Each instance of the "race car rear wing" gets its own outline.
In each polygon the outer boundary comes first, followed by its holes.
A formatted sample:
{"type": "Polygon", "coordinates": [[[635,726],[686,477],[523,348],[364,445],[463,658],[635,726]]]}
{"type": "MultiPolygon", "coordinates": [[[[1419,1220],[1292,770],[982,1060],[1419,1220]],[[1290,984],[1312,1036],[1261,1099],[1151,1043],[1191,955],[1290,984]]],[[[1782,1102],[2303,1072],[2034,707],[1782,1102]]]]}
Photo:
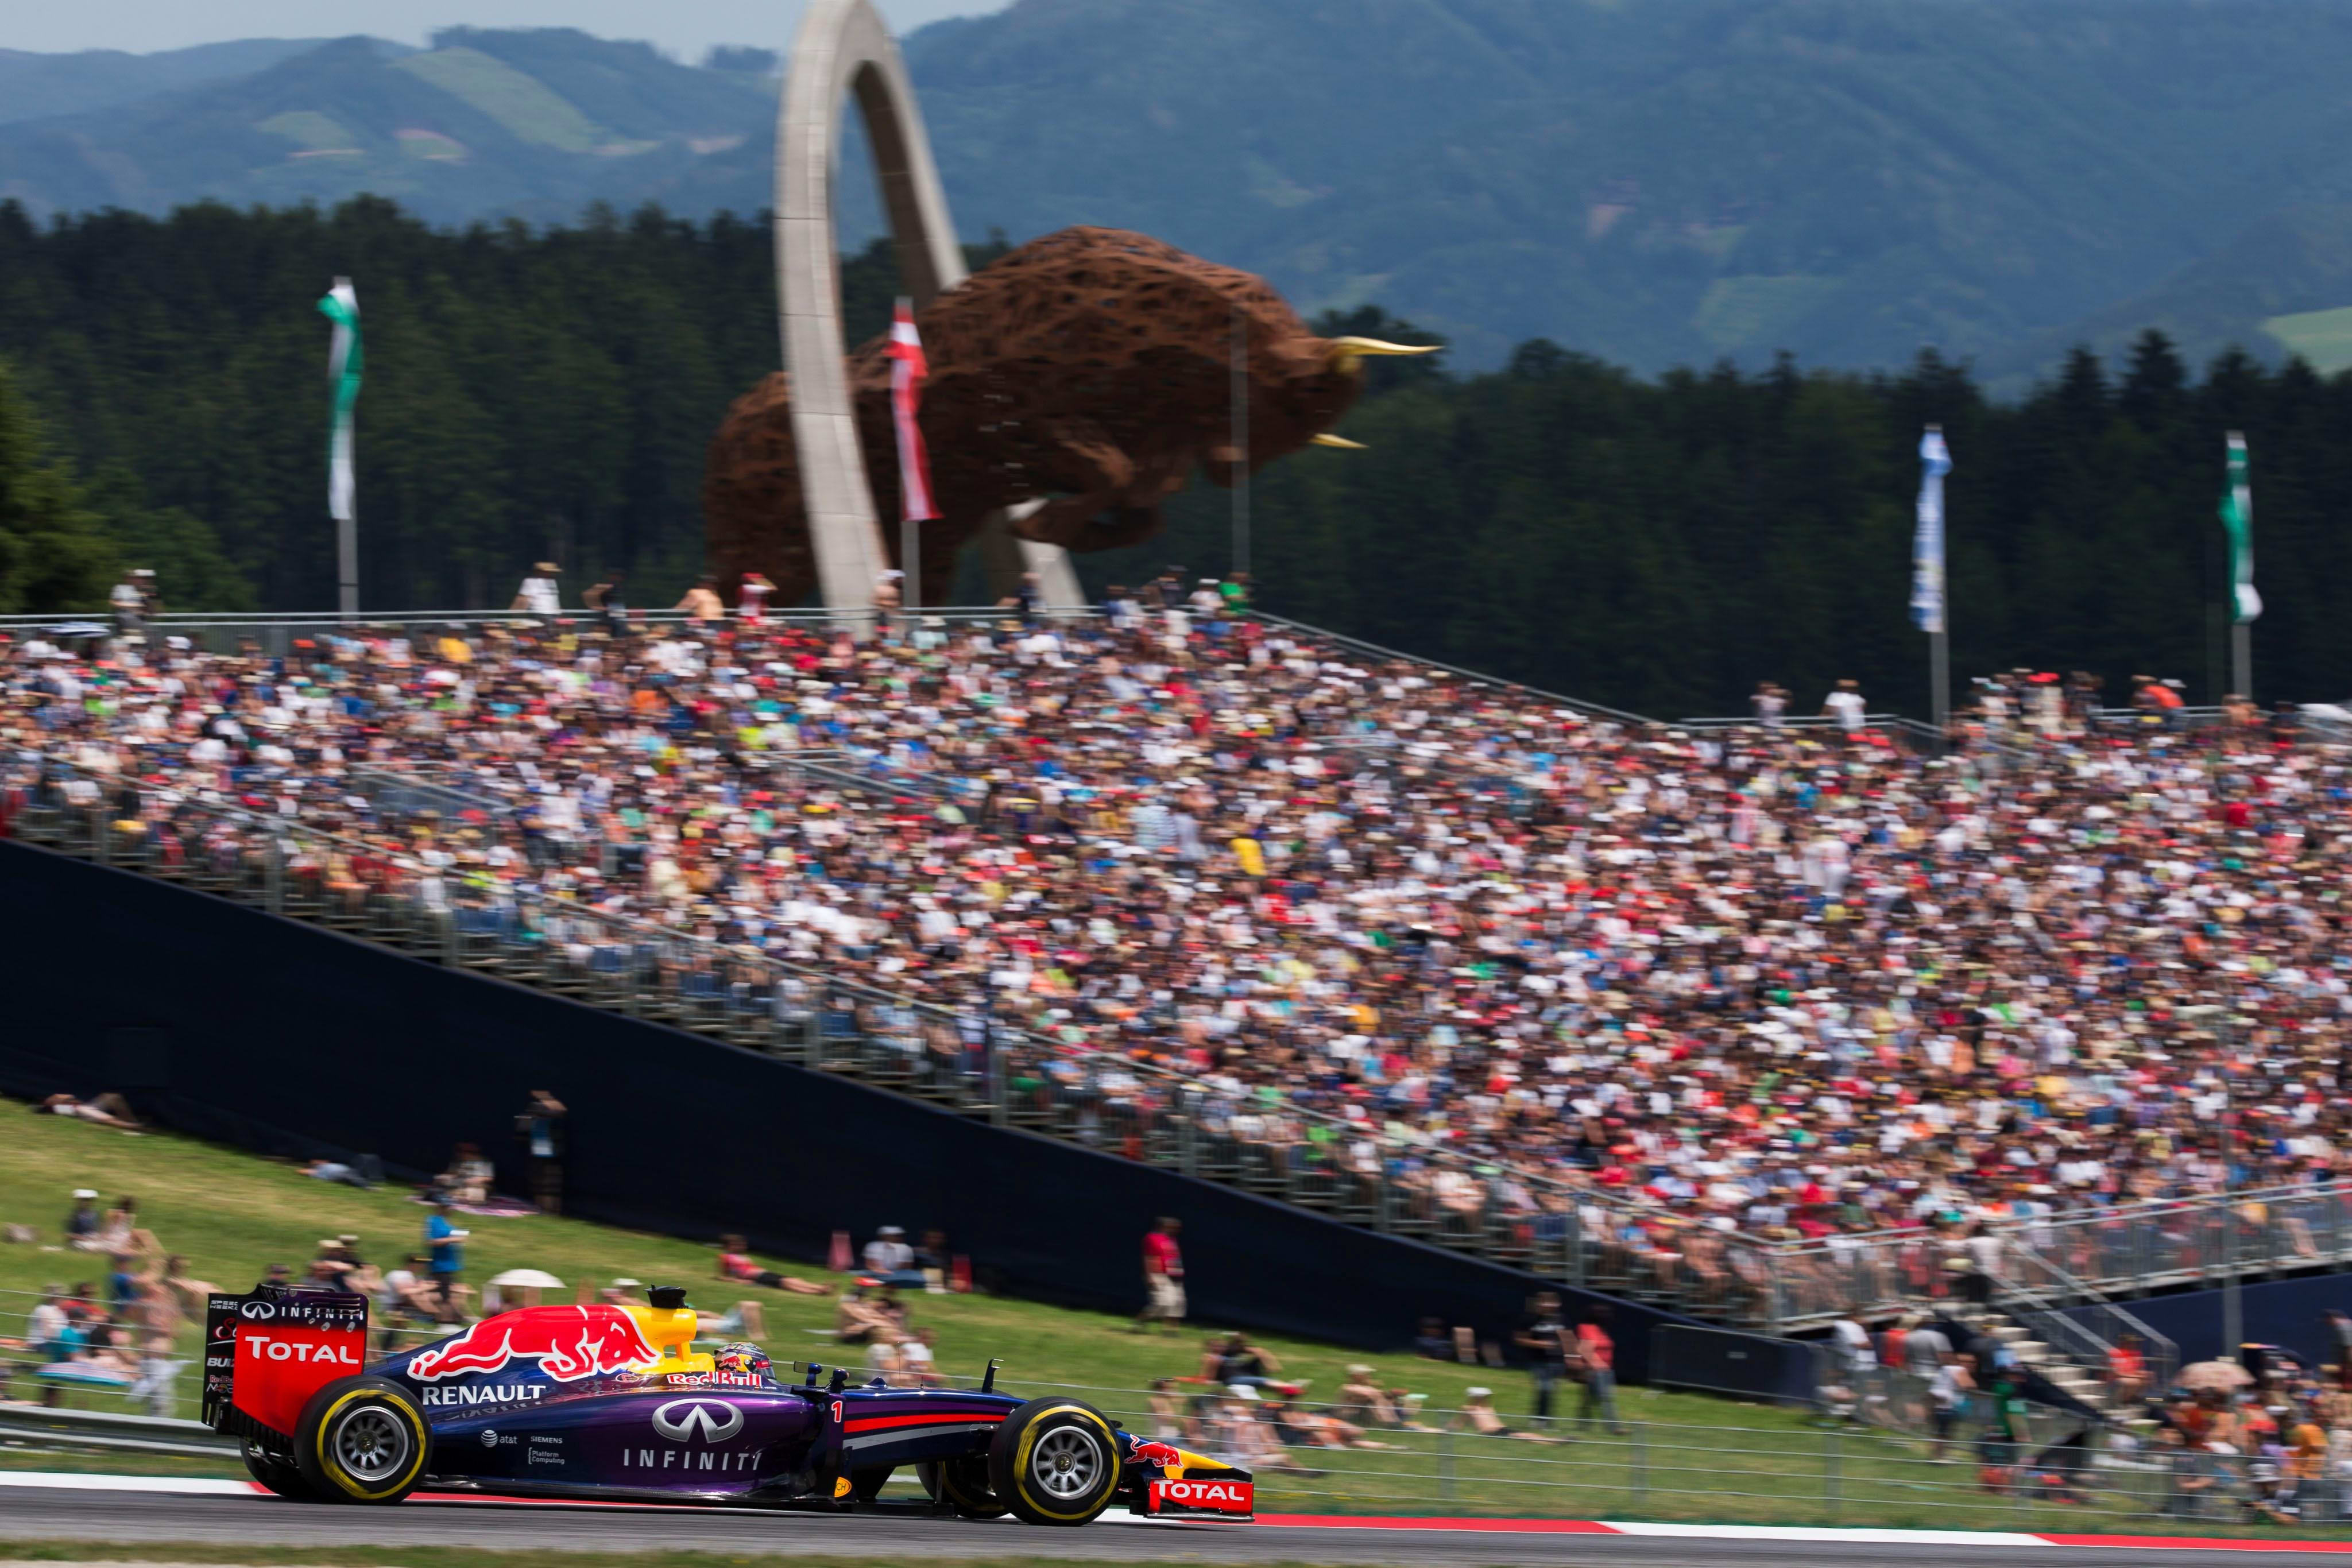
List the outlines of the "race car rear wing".
{"type": "Polygon", "coordinates": [[[203,1419],[217,1432],[257,1438],[290,1437],[310,1396],[329,1382],[364,1371],[369,1303],[362,1294],[261,1284],[245,1295],[215,1294],[207,1300],[203,1419]]]}

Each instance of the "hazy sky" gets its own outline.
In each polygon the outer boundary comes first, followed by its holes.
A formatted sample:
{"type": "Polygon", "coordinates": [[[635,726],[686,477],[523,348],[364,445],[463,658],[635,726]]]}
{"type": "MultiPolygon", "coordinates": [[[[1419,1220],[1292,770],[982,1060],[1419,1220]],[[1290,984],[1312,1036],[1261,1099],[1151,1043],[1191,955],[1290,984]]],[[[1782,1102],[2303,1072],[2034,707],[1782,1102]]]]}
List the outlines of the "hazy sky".
{"type": "MultiPolygon", "coordinates": [[[[659,6],[617,0],[352,0],[325,8],[310,0],[215,0],[194,6],[183,0],[110,0],[94,6],[13,5],[0,22],[0,48],[51,53],[99,47],[145,52],[246,37],[297,37],[365,34],[421,45],[432,31],[446,26],[571,26],[606,37],[648,40],[691,62],[716,42],[785,47],[801,8],[800,0],[691,0],[659,6]]],[[[941,17],[998,10],[1010,0],[877,0],[884,13],[901,32],[941,17]]]]}

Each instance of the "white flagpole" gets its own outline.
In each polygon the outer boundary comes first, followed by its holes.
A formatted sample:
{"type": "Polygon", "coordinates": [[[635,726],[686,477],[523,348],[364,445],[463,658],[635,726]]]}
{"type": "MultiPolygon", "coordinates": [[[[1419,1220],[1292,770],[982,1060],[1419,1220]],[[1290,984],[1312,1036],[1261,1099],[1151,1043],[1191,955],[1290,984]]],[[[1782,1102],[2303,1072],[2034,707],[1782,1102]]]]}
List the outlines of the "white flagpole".
{"type": "Polygon", "coordinates": [[[1231,442],[1236,455],[1232,493],[1232,537],[1230,570],[1237,580],[1249,571],[1250,529],[1250,501],[1248,460],[1249,431],[1246,315],[1239,305],[1234,306],[1232,318],[1231,379],[1231,442]]]}
{"type": "Polygon", "coordinates": [[[340,613],[344,622],[356,620],[359,611],[359,572],[356,535],[354,402],[359,390],[362,359],[355,293],[349,278],[339,277],[318,308],[334,322],[329,370],[332,393],[329,496],[331,516],[336,523],[340,613]]]}
{"type": "Polygon", "coordinates": [[[1925,427],[1919,448],[1922,468],[1917,503],[1912,607],[1915,622],[1928,634],[1931,669],[1931,716],[1939,737],[1948,730],[1950,717],[1947,557],[1943,477],[1951,465],[1939,423],[1925,427]]]}

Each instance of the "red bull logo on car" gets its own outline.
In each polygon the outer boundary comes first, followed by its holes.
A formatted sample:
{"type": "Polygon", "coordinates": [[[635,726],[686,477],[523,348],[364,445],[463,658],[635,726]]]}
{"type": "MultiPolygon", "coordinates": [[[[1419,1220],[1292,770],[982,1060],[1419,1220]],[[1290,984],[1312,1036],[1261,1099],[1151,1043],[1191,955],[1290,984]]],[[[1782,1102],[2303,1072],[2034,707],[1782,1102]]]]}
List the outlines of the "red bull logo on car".
{"type": "Polygon", "coordinates": [[[1130,1458],[1138,1463],[1181,1468],[1184,1462],[1184,1456],[1181,1450],[1166,1443],[1149,1440],[1131,1440],[1130,1458]]]}
{"type": "Polygon", "coordinates": [[[598,1304],[531,1308],[485,1320],[458,1336],[419,1353],[407,1364],[407,1376],[421,1382],[499,1371],[519,1358],[535,1359],[547,1378],[568,1382],[654,1363],[660,1359],[633,1315],[620,1307],[598,1304]]]}

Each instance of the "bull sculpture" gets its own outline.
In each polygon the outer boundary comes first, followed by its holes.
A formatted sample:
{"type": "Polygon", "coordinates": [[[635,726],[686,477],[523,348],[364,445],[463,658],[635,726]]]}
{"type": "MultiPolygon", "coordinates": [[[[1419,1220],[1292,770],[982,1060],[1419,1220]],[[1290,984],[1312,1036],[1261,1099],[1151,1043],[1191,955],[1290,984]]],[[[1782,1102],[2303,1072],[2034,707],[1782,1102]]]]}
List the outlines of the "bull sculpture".
{"type": "MultiPolygon", "coordinates": [[[[1318,338],[1263,280],[1130,231],[1075,226],[1022,246],[917,313],[929,367],[920,410],[939,517],[920,528],[921,603],[942,602],[959,549],[996,509],[1045,503],[1011,525],[1021,537],[1083,552],[1136,544],[1160,529],[1162,506],[1198,465],[1219,486],[1231,486],[1242,456],[1232,444],[1232,382],[1236,317],[1245,337],[1249,469],[1311,444],[1354,445],[1328,431],[1356,398],[1363,356],[1434,352],[1358,337],[1318,338]]],[[[817,581],[791,422],[788,377],[777,371],[734,402],[709,450],[703,495],[709,566],[728,584],[756,570],[774,582],[778,605],[797,603],[817,581]]],[[[866,476],[881,518],[898,517],[898,461],[889,406],[890,361],[879,337],[851,354],[848,368],[866,476]]],[[[896,559],[899,530],[885,523],[885,546],[896,559]]]]}

